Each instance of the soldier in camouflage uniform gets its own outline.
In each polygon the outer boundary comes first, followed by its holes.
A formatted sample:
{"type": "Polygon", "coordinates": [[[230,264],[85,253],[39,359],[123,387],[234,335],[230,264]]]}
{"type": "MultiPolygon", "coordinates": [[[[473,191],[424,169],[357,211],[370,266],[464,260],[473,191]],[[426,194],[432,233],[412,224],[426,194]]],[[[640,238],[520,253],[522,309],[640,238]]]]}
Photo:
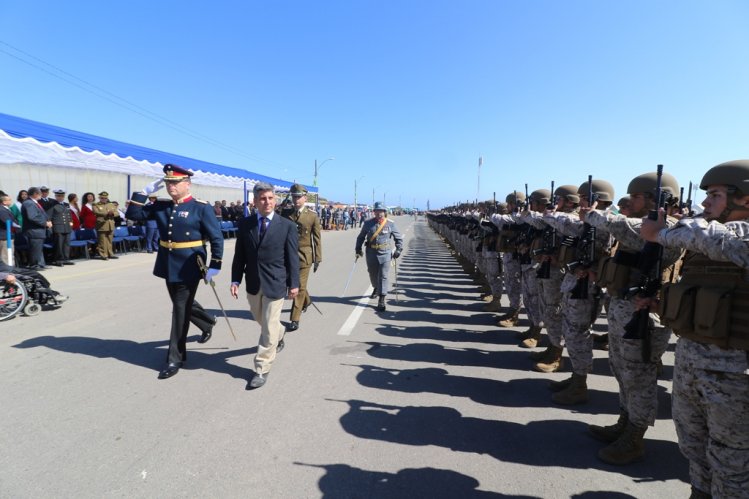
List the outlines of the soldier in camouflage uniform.
{"type": "MultiPolygon", "coordinates": [[[[555,392],[552,398],[553,402],[563,405],[572,405],[588,402],[587,383],[587,375],[592,371],[593,359],[593,341],[589,330],[598,311],[600,292],[595,283],[595,276],[591,275],[602,253],[607,255],[610,248],[610,235],[593,230],[581,220],[578,213],[551,212],[544,215],[544,220],[558,231],[564,238],[558,262],[567,269],[561,286],[562,296],[562,325],[563,335],[572,367],[572,376],[564,380],[551,383],[550,388],[555,392]],[[591,243],[594,249],[591,253],[591,243]]],[[[604,180],[597,179],[592,182],[592,193],[600,208],[606,208],[612,204],[614,197],[614,188],[610,183],[604,180]]],[[[586,180],[578,189],[582,211],[589,208],[589,184],[586,180]]]]}
{"type": "Polygon", "coordinates": [[[643,221],[641,232],[642,238],[672,248],[685,248],[687,252],[682,269],[682,281],[663,290],[661,308],[664,322],[672,326],[680,337],[677,343],[673,382],[673,416],[682,453],[689,461],[693,499],[716,497],[749,498],[749,425],[746,418],[749,413],[749,329],[746,317],[749,297],[749,160],[740,160],[721,164],[708,170],[699,186],[707,191],[702,218],[684,218],[667,230],[664,221],[643,221]]]}
{"type": "Polygon", "coordinates": [[[366,243],[366,261],[371,283],[374,289],[371,298],[379,296],[377,311],[386,311],[385,298],[388,292],[389,277],[391,257],[397,260],[403,249],[403,238],[394,223],[386,218],[386,209],[382,203],[376,202],[373,209],[375,216],[364,223],[356,242],[355,251],[357,257],[363,256],[362,245],[366,243]],[[389,241],[392,237],[395,242],[395,250],[391,253],[389,241]]]}
{"type": "MultiPolygon", "coordinates": [[[[609,464],[622,465],[628,464],[644,457],[643,437],[646,429],[654,424],[657,410],[657,362],[667,347],[670,335],[670,331],[651,323],[650,359],[643,361],[643,339],[625,339],[625,326],[631,321],[636,310],[635,298],[625,291],[640,284],[641,276],[637,266],[638,256],[645,243],[639,236],[642,217],[655,207],[656,176],[654,172],[638,176],[630,182],[627,191],[630,196],[630,218],[593,209],[585,215],[585,221],[600,231],[606,231],[617,240],[616,254],[607,262],[603,275],[598,276],[600,286],[607,287],[611,298],[608,316],[609,330],[609,364],[619,386],[620,415],[616,424],[609,426],[589,425],[588,429],[592,436],[610,444],[598,452],[598,458],[609,464]]],[[[678,196],[679,190],[678,181],[672,176],[664,172],[662,180],[662,189],[674,196],[678,196]]],[[[680,251],[668,250],[663,253],[663,269],[673,265],[679,257],[680,251]]]]}
{"type": "MultiPolygon", "coordinates": [[[[542,352],[537,352],[531,355],[532,360],[538,361],[534,365],[535,370],[549,373],[558,371],[563,365],[562,354],[564,347],[561,306],[562,300],[561,284],[564,276],[558,260],[561,237],[555,237],[556,241],[552,246],[545,248],[542,255],[536,258],[542,266],[544,261],[549,267],[548,277],[539,275],[540,294],[543,313],[543,321],[549,341],[548,347],[542,352]]],[[[571,214],[576,214],[578,210],[579,198],[576,185],[564,185],[557,188],[554,193],[555,211],[571,214]]],[[[545,215],[527,210],[522,218],[528,223],[544,231],[555,230],[545,219],[545,215]]]]}
{"type": "MultiPolygon", "coordinates": [[[[520,278],[521,274],[520,263],[516,252],[502,252],[503,279],[509,302],[509,311],[498,318],[498,326],[503,327],[511,327],[516,326],[519,320],[519,314],[522,304],[520,278]]],[[[516,191],[506,196],[507,209],[510,213],[514,213],[525,201],[525,194],[516,191]]],[[[496,219],[492,221],[498,225],[496,219]]],[[[515,222],[512,219],[510,223],[515,222]]]]}
{"type": "MultiPolygon", "coordinates": [[[[482,243],[482,254],[485,277],[491,292],[491,302],[484,307],[484,311],[491,312],[496,312],[500,310],[501,306],[501,298],[503,290],[503,278],[499,259],[500,255],[497,250],[499,235],[499,230],[488,217],[482,219],[481,224],[485,231],[484,237],[482,243]]],[[[507,207],[506,202],[497,204],[497,214],[507,214],[507,207]]]]}
{"type": "MultiPolygon", "coordinates": [[[[525,348],[535,348],[540,340],[541,327],[543,323],[543,317],[536,269],[537,265],[530,256],[530,250],[533,237],[538,231],[530,225],[522,223],[519,216],[515,216],[516,222],[520,224],[520,234],[516,250],[521,269],[521,289],[522,299],[530,325],[528,329],[521,333],[519,346],[525,348]]],[[[528,204],[530,210],[541,213],[550,202],[551,194],[548,189],[540,189],[532,192],[529,197],[528,204]]]]}

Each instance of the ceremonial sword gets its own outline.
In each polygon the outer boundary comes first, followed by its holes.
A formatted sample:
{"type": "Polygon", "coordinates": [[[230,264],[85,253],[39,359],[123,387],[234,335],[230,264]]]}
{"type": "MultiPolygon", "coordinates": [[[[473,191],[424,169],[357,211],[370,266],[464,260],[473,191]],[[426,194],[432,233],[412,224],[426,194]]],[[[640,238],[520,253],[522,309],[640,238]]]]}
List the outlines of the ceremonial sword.
{"type": "Polygon", "coordinates": [[[347,280],[345,287],[343,291],[342,296],[345,295],[346,291],[348,287],[357,263],[360,256],[357,254],[355,258],[355,261],[353,265],[347,280]]]}
{"type": "Polygon", "coordinates": [[[227,324],[234,339],[236,341],[236,337],[225,310],[215,289],[215,283],[213,280],[207,281],[205,279],[208,269],[205,264],[201,256],[198,253],[197,258],[197,262],[200,270],[203,275],[206,284],[210,284],[227,324]]]}

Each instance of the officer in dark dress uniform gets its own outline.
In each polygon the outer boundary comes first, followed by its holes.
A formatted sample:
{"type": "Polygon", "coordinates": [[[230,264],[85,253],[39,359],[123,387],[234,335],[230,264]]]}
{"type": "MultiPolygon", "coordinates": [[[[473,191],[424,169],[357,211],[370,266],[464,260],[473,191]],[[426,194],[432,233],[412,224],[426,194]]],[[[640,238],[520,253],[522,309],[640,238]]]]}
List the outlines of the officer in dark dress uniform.
{"type": "Polygon", "coordinates": [[[54,190],[55,198],[54,203],[47,210],[47,214],[52,223],[52,228],[54,247],[54,254],[55,258],[52,264],[56,266],[71,265],[75,264],[70,259],[70,242],[73,223],[70,208],[67,202],[65,202],[65,191],[61,189],[54,190]]]}
{"type": "Polygon", "coordinates": [[[129,219],[139,221],[156,220],[160,237],[158,252],[153,274],[164,279],[173,304],[172,325],[166,365],[159,375],[160,380],[176,375],[186,358],[186,340],[190,321],[204,331],[199,342],[203,343],[210,339],[215,320],[194,299],[199,282],[203,278],[209,281],[220,272],[223,252],[223,236],[212,207],[208,203],[191,197],[190,190],[192,172],[177,165],[165,164],[164,169],[164,178],[151,183],[140,193],[133,194],[125,216],[129,219]],[[162,181],[166,183],[168,193],[173,201],[159,200],[151,204],[145,204],[148,196],[160,188],[162,181]],[[211,258],[208,271],[204,277],[197,262],[198,255],[206,262],[205,241],[210,241],[211,258]]]}

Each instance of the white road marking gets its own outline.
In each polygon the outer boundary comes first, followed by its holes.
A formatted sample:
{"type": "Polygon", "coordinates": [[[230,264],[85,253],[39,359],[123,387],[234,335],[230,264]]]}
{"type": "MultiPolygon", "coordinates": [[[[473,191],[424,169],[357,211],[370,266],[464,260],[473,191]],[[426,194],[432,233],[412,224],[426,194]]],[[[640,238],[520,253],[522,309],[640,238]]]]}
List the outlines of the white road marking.
{"type": "Polygon", "coordinates": [[[366,291],[364,296],[359,301],[337,334],[340,335],[347,336],[351,334],[361,315],[368,305],[370,300],[369,296],[373,292],[373,287],[369,286],[366,291]]]}

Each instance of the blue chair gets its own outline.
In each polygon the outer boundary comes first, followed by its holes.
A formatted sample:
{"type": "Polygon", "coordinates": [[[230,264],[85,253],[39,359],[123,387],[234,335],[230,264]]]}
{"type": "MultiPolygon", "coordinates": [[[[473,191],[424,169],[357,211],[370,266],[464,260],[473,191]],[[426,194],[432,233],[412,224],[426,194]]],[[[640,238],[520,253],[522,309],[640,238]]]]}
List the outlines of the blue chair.
{"type": "Polygon", "coordinates": [[[118,245],[122,253],[127,252],[126,245],[126,239],[129,235],[128,228],[124,226],[117,226],[114,231],[113,236],[112,242],[114,251],[117,252],[118,245]]]}
{"type": "Polygon", "coordinates": [[[220,224],[220,228],[224,237],[227,238],[231,238],[235,231],[231,229],[235,229],[233,223],[230,221],[221,221],[220,224]]]}
{"type": "Polygon", "coordinates": [[[125,240],[130,244],[135,243],[137,246],[137,250],[138,252],[142,251],[142,242],[145,238],[145,233],[143,227],[138,225],[128,227],[128,236],[125,236],[125,240]]]}
{"type": "Polygon", "coordinates": [[[70,246],[71,250],[78,248],[82,248],[85,258],[88,259],[90,258],[89,251],[88,249],[91,243],[86,235],[86,231],[90,229],[79,229],[71,233],[70,246]]]}

